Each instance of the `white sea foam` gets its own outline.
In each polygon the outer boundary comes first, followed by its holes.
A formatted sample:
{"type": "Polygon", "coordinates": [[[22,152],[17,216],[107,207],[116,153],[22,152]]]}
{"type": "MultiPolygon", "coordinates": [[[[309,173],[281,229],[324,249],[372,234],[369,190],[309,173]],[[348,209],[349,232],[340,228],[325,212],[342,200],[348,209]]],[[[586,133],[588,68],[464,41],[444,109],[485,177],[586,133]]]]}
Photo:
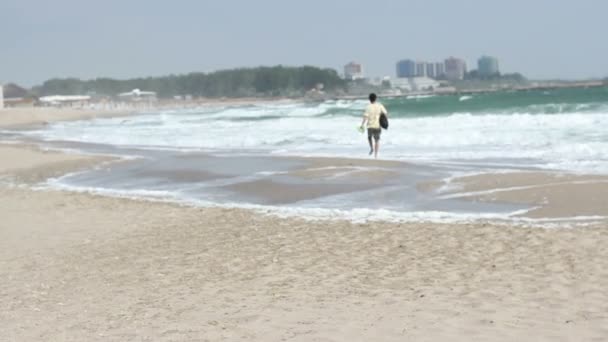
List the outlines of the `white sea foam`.
{"type": "Polygon", "coordinates": [[[408,98],[406,99],[411,100],[419,100],[431,98],[437,96],[435,95],[411,95],[406,97],[408,98]]]}
{"type": "Polygon", "coordinates": [[[176,203],[180,205],[209,208],[226,208],[251,210],[257,213],[284,218],[296,218],[314,221],[320,220],[341,221],[349,221],[355,223],[378,222],[407,223],[430,223],[453,224],[476,223],[486,222],[496,224],[515,224],[523,226],[534,226],[547,228],[586,225],[606,219],[602,216],[582,216],[558,218],[526,218],[521,216],[536,208],[516,210],[508,213],[468,213],[437,211],[417,211],[409,212],[380,209],[359,208],[345,209],[334,209],[303,207],[262,205],[232,202],[226,203],[220,203],[192,198],[188,198],[178,191],[134,190],[125,190],[75,186],[63,183],[57,178],[34,188],[34,190],[43,191],[49,189],[55,189],[113,197],[156,202],[176,203]]]}
{"type": "Polygon", "coordinates": [[[487,195],[504,192],[508,192],[525,190],[538,188],[549,187],[564,185],[582,185],[604,183],[608,183],[608,181],[596,180],[589,180],[587,181],[581,181],[559,182],[546,183],[535,185],[519,186],[513,187],[497,188],[479,191],[475,191],[459,193],[455,193],[447,195],[440,196],[441,199],[450,199],[472,197],[487,195]]]}

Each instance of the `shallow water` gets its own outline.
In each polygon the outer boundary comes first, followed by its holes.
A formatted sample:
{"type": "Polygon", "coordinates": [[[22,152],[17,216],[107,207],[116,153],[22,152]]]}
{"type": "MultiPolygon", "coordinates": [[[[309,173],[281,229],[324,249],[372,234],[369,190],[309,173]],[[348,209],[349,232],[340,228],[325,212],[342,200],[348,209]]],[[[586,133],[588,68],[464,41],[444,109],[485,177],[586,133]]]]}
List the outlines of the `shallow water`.
{"type": "Polygon", "coordinates": [[[604,129],[608,124],[608,88],[481,94],[464,98],[457,96],[435,96],[389,99],[382,99],[391,116],[390,129],[382,133],[380,157],[384,160],[400,161],[400,166],[362,162],[369,159],[366,137],[355,130],[367,102],[342,100],[317,103],[277,103],[215,107],[147,113],[126,117],[55,123],[38,130],[0,133],[2,140],[34,140],[54,148],[115,155],[130,158],[129,162],[105,165],[97,170],[63,177],[49,182],[51,186],[75,190],[134,197],[158,198],[192,204],[248,207],[314,217],[340,216],[367,219],[443,220],[494,219],[511,219],[531,208],[519,205],[478,203],[456,199],[441,198],[440,194],[419,191],[418,185],[425,182],[451,179],[457,175],[520,170],[542,170],[596,174],[608,174],[608,134],[604,129]],[[349,165],[317,167],[315,159],[303,157],[341,157],[361,159],[349,165]]]}

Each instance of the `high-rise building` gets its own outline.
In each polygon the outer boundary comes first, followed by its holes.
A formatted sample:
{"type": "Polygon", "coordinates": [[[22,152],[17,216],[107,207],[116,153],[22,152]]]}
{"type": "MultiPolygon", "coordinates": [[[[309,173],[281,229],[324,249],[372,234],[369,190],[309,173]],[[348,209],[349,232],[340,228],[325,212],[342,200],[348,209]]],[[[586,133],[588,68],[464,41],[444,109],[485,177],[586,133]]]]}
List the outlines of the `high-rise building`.
{"type": "Polygon", "coordinates": [[[437,76],[436,72],[435,63],[426,63],[426,73],[427,77],[434,78],[438,77],[437,76]]]}
{"type": "Polygon", "coordinates": [[[412,60],[406,59],[407,60],[402,60],[398,62],[397,61],[396,67],[397,77],[400,78],[405,78],[416,77],[417,74],[416,69],[416,62],[412,60]]]}
{"type": "Polygon", "coordinates": [[[352,80],[361,79],[364,77],[363,74],[363,69],[361,64],[355,62],[351,62],[344,66],[344,73],[345,79],[352,80]]]}
{"type": "Polygon", "coordinates": [[[425,62],[420,61],[416,62],[416,76],[419,77],[425,77],[427,76],[426,71],[426,62],[425,62]]]}
{"type": "Polygon", "coordinates": [[[4,85],[0,84],[0,109],[3,109],[4,107],[3,90],[3,86],[4,85]]]}
{"type": "Polygon", "coordinates": [[[451,57],[445,60],[445,75],[448,80],[462,80],[467,70],[465,61],[461,59],[453,57],[451,57]]]}
{"type": "Polygon", "coordinates": [[[408,59],[397,62],[397,74],[399,78],[425,77],[434,78],[434,79],[447,77],[446,64],[449,61],[455,64],[454,79],[462,79],[466,71],[466,63],[462,60],[451,57],[451,58],[443,62],[430,62],[420,61],[416,62],[408,59]]]}
{"type": "Polygon", "coordinates": [[[494,57],[488,56],[483,56],[478,59],[478,72],[480,76],[490,76],[494,75],[499,74],[499,66],[498,59],[494,57]]]}
{"type": "Polygon", "coordinates": [[[445,77],[445,62],[439,62],[435,63],[435,77],[438,78],[445,77]]]}

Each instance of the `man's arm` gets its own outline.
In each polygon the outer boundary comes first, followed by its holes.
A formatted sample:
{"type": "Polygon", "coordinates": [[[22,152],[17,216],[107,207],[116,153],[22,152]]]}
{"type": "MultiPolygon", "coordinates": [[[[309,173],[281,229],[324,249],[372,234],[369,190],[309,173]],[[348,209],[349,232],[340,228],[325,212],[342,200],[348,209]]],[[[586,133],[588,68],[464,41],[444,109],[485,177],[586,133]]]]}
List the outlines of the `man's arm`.
{"type": "Polygon", "coordinates": [[[363,128],[365,123],[368,121],[369,117],[369,108],[370,107],[366,108],[365,113],[364,111],[362,122],[360,127],[363,128]]]}
{"type": "Polygon", "coordinates": [[[367,113],[363,115],[363,119],[361,123],[361,126],[359,127],[363,128],[364,126],[364,125],[368,119],[367,117],[367,113]]]}

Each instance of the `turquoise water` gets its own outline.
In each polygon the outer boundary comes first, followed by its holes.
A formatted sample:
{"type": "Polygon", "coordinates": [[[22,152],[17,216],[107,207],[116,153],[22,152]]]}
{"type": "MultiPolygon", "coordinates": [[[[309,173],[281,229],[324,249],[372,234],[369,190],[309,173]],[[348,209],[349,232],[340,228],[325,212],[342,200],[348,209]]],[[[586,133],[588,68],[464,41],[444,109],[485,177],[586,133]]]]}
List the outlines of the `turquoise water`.
{"type": "MultiPolygon", "coordinates": [[[[457,113],[486,114],[513,114],[517,113],[538,114],[553,114],[583,112],[592,112],[600,110],[608,111],[608,87],[600,87],[596,88],[572,88],[548,90],[506,91],[468,95],[417,96],[379,99],[390,111],[392,118],[410,117],[445,116],[457,113]]],[[[329,111],[324,115],[359,115],[359,113],[345,108],[336,108],[329,111]]]]}

